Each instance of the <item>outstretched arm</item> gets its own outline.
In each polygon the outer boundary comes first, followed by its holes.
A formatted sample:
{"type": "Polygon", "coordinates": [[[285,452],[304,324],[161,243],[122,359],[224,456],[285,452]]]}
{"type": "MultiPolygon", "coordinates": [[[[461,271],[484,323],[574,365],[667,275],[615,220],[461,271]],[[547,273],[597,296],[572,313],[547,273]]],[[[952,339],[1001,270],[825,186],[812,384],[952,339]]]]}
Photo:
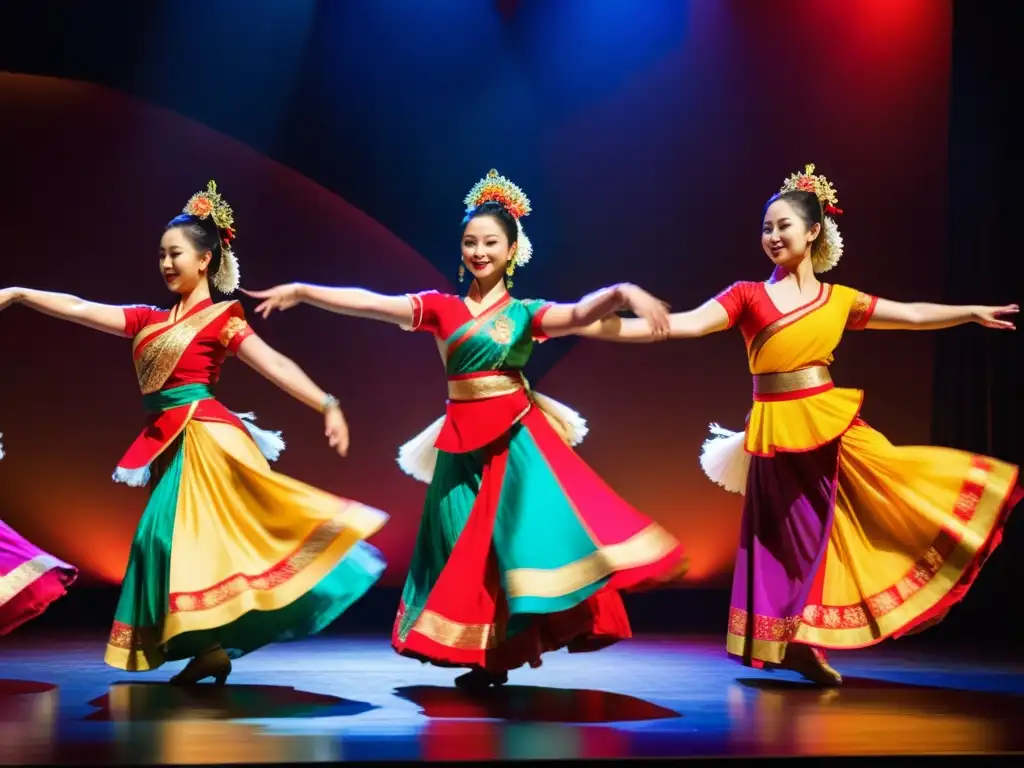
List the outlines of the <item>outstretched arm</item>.
{"type": "Polygon", "coordinates": [[[413,323],[412,305],[407,296],[389,296],[358,288],[339,288],[298,283],[290,283],[266,290],[252,292],[242,289],[244,294],[263,301],[255,309],[265,320],[274,309],[282,311],[303,303],[341,314],[389,322],[408,327],[413,323]]]}
{"type": "Polygon", "coordinates": [[[663,340],[667,338],[678,339],[699,337],[724,330],[729,327],[729,317],[724,307],[716,300],[712,299],[696,309],[686,312],[673,313],[668,316],[669,321],[668,334],[654,334],[646,321],[638,319],[629,319],[613,316],[592,324],[578,331],[576,335],[606,341],[632,343],[645,343],[663,340]]]}
{"type": "Polygon", "coordinates": [[[347,424],[337,400],[316,385],[296,363],[271,347],[256,335],[250,335],[238,346],[237,357],[274,384],[304,404],[325,415],[325,432],[331,445],[342,456],[347,455],[349,440],[347,424]]]}
{"type": "Polygon", "coordinates": [[[22,288],[0,289],[0,311],[14,304],[21,304],[50,316],[76,323],[87,327],[117,336],[125,336],[125,315],[122,307],[89,302],[73,295],[22,288]]]}
{"type": "Polygon", "coordinates": [[[619,284],[590,293],[574,304],[558,304],[550,306],[540,318],[540,327],[546,336],[553,337],[575,334],[582,334],[585,329],[600,325],[603,319],[618,320],[613,314],[623,308],[629,308],[640,317],[633,322],[647,334],[655,338],[665,338],[669,331],[669,318],[667,305],[642,289],[632,284],[619,284]]]}
{"type": "Polygon", "coordinates": [[[1012,320],[1002,318],[1018,314],[1019,306],[1015,304],[997,307],[976,305],[957,306],[927,303],[902,303],[879,298],[869,319],[864,327],[868,329],[891,330],[936,330],[976,322],[986,327],[1007,330],[1016,330],[1012,320]]]}

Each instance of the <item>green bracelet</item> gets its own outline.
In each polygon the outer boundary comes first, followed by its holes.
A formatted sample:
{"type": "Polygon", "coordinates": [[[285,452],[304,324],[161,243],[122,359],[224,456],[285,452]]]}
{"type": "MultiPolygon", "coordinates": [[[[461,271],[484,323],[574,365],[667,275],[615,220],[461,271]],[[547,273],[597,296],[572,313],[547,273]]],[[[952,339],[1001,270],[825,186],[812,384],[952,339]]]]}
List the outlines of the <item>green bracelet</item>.
{"type": "Polygon", "coordinates": [[[321,412],[325,413],[332,408],[340,408],[340,402],[337,398],[330,394],[325,394],[321,403],[321,412]]]}

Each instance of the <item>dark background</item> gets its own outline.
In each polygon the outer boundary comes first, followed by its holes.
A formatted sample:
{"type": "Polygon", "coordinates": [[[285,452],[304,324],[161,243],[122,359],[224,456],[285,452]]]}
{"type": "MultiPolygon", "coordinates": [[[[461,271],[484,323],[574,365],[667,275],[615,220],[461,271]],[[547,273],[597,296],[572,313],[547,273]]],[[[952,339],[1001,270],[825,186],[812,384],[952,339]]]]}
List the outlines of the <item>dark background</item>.
{"type": "MultiPolygon", "coordinates": [[[[1021,268],[1008,234],[1020,199],[1012,185],[1010,96],[1017,59],[1007,4],[965,0],[770,0],[489,0],[215,1],[5,4],[0,12],[0,135],[4,172],[0,198],[5,233],[0,282],[66,291],[111,303],[169,303],[157,275],[155,245],[163,225],[211,177],[235,209],[243,286],[256,288],[291,280],[362,286],[386,292],[457,288],[458,223],[466,190],[492,166],[521,185],[535,206],[525,223],[537,255],[516,277],[518,294],[568,301],[612,281],[629,280],[651,289],[680,309],[692,307],[736,280],[765,278],[769,266],[757,243],[761,205],[790,173],[813,161],[838,187],[847,256],[827,278],[896,300],[1004,303],[1021,300],[1021,268]]],[[[679,536],[693,558],[691,588],[631,597],[638,628],[722,630],[742,500],[706,480],[696,460],[710,420],[738,429],[749,405],[749,379],[738,333],[690,342],[638,347],[560,340],[539,348],[527,372],[537,388],[579,409],[592,428],[580,452],[619,492],[679,536]]],[[[142,414],[126,343],[15,308],[0,318],[0,429],[9,455],[0,467],[0,515],[26,537],[83,569],[82,583],[37,622],[49,627],[83,618],[108,622],[145,492],[110,483],[110,473],[139,428],[142,414]]],[[[444,374],[430,339],[305,308],[253,325],[341,400],[352,426],[352,456],[341,462],[325,448],[318,419],[242,366],[229,363],[219,395],[235,411],[257,411],[260,425],[283,429],[289,444],[279,470],[387,510],[393,520],[374,540],[390,562],[383,584],[340,623],[376,631],[388,627],[415,536],[424,486],[401,474],[394,462],[398,446],[441,414],[444,374]]],[[[970,327],[937,333],[850,334],[839,351],[833,375],[843,385],[867,389],[865,417],[897,444],[934,442],[1021,462],[1019,337],[970,327]]],[[[1019,642],[1022,630],[1004,626],[1014,557],[1024,553],[1017,519],[965,604],[924,638],[1019,642]]]]}

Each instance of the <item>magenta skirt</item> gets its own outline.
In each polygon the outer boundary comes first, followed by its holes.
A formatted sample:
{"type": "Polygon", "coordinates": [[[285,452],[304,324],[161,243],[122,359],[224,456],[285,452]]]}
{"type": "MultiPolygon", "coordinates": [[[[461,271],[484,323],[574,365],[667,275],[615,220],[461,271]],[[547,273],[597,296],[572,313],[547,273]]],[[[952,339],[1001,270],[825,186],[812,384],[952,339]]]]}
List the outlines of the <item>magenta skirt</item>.
{"type": "Polygon", "coordinates": [[[76,568],[41,550],[17,534],[11,527],[0,520],[0,637],[44,612],[53,602],[64,595],[68,586],[77,578],[78,572],[76,568]]]}

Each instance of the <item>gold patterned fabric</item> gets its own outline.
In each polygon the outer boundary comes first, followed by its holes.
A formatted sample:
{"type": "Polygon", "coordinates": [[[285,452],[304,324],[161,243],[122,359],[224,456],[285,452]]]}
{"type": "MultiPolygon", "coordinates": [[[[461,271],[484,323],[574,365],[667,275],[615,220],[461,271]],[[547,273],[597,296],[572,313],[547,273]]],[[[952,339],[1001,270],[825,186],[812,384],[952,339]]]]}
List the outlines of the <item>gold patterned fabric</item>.
{"type": "Polygon", "coordinates": [[[513,394],[525,388],[525,383],[521,374],[517,371],[497,372],[489,375],[448,379],[448,398],[457,401],[468,401],[479,400],[513,394]]]}
{"type": "Polygon", "coordinates": [[[230,301],[212,305],[197,312],[176,324],[167,322],[145,328],[136,335],[133,345],[137,350],[142,342],[160,328],[171,325],[169,329],[164,331],[156,338],[146,344],[137,355],[135,359],[135,367],[138,380],[143,395],[159,391],[169,379],[182,356],[199,333],[217,317],[231,307],[230,301]]]}
{"type": "Polygon", "coordinates": [[[763,374],[757,374],[753,376],[753,389],[755,397],[759,395],[776,395],[792,393],[824,386],[833,383],[827,366],[812,366],[795,371],[763,374]]]}

